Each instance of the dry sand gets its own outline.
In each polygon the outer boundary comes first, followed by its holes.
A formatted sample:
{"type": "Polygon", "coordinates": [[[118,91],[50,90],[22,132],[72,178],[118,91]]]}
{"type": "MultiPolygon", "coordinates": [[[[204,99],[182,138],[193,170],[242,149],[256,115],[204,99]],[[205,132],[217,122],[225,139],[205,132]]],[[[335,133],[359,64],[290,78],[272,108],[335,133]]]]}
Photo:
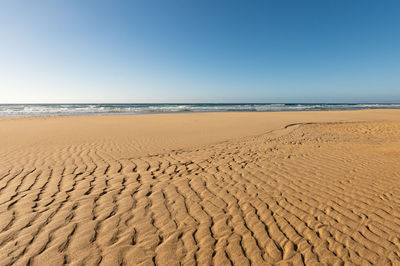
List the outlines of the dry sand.
{"type": "Polygon", "coordinates": [[[0,265],[98,265],[212,265],[227,265],[312,264],[400,265],[400,110],[263,113],[226,113],[32,118],[0,118],[0,265]]]}

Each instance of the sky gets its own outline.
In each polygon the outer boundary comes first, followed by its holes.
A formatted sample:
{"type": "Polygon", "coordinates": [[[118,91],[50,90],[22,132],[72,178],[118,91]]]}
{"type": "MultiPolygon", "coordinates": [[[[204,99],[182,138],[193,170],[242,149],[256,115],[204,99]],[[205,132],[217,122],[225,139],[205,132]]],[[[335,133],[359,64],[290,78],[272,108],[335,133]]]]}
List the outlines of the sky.
{"type": "Polygon", "coordinates": [[[400,102],[400,1],[340,0],[221,1],[161,0],[126,1],[74,0],[1,0],[0,5],[0,103],[102,103],[211,102],[215,103],[250,102],[400,102]]]}

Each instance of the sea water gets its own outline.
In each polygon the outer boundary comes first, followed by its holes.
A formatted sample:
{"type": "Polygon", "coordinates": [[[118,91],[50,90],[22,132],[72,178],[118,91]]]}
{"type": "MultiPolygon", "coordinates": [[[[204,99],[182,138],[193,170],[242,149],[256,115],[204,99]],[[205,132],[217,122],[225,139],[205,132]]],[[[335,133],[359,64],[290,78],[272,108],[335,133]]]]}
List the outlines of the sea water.
{"type": "Polygon", "coordinates": [[[373,103],[281,103],[226,103],[222,104],[218,103],[183,103],[175,104],[171,103],[165,104],[133,104],[128,103],[124,104],[0,104],[0,116],[14,117],[15,116],[59,116],[82,115],[128,114],[172,113],[220,112],[263,112],[286,111],[310,111],[333,110],[350,110],[373,109],[400,109],[400,104],[390,103],[391,104],[373,103]]]}

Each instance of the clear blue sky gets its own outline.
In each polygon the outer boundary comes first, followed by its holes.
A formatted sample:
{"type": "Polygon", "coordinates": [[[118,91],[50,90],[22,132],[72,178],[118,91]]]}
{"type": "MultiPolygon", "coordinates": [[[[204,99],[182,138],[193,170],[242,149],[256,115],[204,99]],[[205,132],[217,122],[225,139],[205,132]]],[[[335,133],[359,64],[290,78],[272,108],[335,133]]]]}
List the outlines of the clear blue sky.
{"type": "Polygon", "coordinates": [[[121,1],[58,0],[38,1],[2,0],[0,4],[0,102],[6,103],[11,102],[353,102],[400,101],[400,1],[336,0],[294,1],[169,1],[165,0],[121,1]]]}

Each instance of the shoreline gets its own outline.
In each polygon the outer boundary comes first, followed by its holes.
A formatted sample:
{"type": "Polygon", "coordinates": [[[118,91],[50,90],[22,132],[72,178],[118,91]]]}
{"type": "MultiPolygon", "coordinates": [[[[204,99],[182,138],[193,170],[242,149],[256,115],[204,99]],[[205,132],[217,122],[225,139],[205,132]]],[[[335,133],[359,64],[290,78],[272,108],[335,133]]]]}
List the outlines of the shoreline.
{"type": "Polygon", "coordinates": [[[267,111],[214,111],[184,112],[162,112],[130,113],[99,113],[65,114],[59,114],[51,115],[47,114],[43,115],[29,115],[1,116],[0,114],[0,119],[4,119],[11,118],[9,119],[18,118],[48,118],[67,117],[65,118],[74,117],[90,117],[94,116],[97,117],[122,116],[137,116],[160,115],[169,115],[202,114],[219,114],[240,113],[238,114],[246,113],[250,114],[255,113],[259,113],[263,114],[268,113],[298,113],[321,112],[346,112],[369,111],[400,111],[400,108],[371,108],[367,109],[362,109],[324,110],[289,110],[267,111]]]}
{"type": "Polygon", "coordinates": [[[100,115],[131,115],[154,114],[194,113],[233,112],[281,112],[304,111],[344,111],[361,110],[400,109],[400,104],[392,103],[286,103],[282,104],[266,103],[227,103],[223,104],[185,103],[179,104],[172,103],[168,104],[18,104],[10,105],[0,104],[0,116],[5,117],[18,117],[57,116],[77,116],[100,115]]]}

